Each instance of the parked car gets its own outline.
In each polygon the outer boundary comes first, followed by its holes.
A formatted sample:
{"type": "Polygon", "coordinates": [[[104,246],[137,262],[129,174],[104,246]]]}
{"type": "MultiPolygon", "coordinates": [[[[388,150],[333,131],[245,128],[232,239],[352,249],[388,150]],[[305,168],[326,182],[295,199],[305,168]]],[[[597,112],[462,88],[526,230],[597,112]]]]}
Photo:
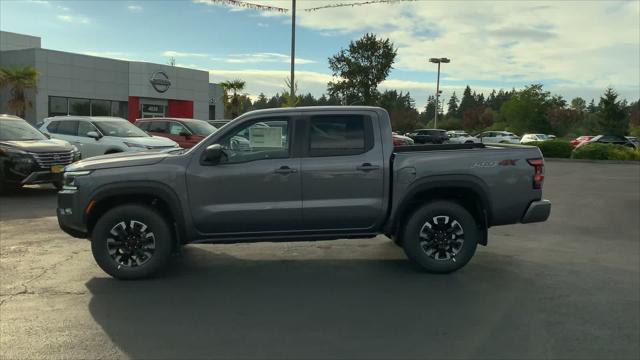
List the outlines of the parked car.
{"type": "Polygon", "coordinates": [[[544,134],[526,134],[524,135],[523,135],[520,141],[520,143],[525,144],[525,143],[536,142],[547,141],[551,140],[548,135],[544,134]]]}
{"type": "Polygon", "coordinates": [[[384,233],[402,247],[410,260],[429,272],[446,273],[462,268],[472,257],[478,244],[487,245],[487,229],[492,226],[545,221],[550,213],[551,203],[543,199],[544,161],[538,147],[494,147],[485,150],[483,144],[452,144],[431,147],[411,146],[393,148],[389,115],[384,109],[372,107],[339,107],[335,106],[268,109],[245,113],[188,151],[181,150],[142,154],[119,154],[76,162],[65,170],[65,190],[58,194],[58,218],[61,229],[74,237],[90,238],[93,256],[100,267],[113,277],[125,279],[146,278],[168,264],[172,251],[187,243],[225,243],[279,240],[299,241],[373,237],[384,233]],[[249,133],[249,149],[233,149],[232,138],[249,133]],[[255,127],[258,122],[268,127],[255,127]],[[276,123],[285,121],[284,128],[276,123]]]}
{"type": "Polygon", "coordinates": [[[470,135],[466,132],[461,130],[453,130],[451,131],[447,131],[448,141],[450,143],[459,143],[457,144],[466,143],[466,144],[473,143],[479,143],[480,141],[478,138],[470,135]]]}
{"type": "Polygon", "coordinates": [[[413,139],[415,143],[420,144],[441,144],[448,140],[448,137],[445,130],[437,129],[419,129],[405,135],[413,139]]]}
{"type": "Polygon", "coordinates": [[[396,146],[403,146],[414,145],[414,140],[407,136],[401,135],[395,132],[392,133],[393,145],[396,146]]]}
{"type": "Polygon", "coordinates": [[[134,124],[151,135],[169,138],[177,143],[181,148],[190,148],[209,135],[217,130],[217,129],[204,120],[177,118],[146,118],[138,119],[134,124]]]}
{"type": "Polygon", "coordinates": [[[599,135],[594,137],[588,141],[580,143],[576,148],[577,149],[588,144],[597,143],[609,144],[613,144],[625,146],[630,147],[636,149],[639,147],[631,141],[625,137],[616,135],[599,135]]]}
{"type": "Polygon", "coordinates": [[[510,132],[504,131],[485,131],[475,136],[480,139],[482,143],[488,143],[492,144],[503,143],[520,144],[520,137],[510,132]]]}
{"type": "Polygon", "coordinates": [[[550,140],[556,140],[557,138],[557,136],[552,134],[546,134],[547,139],[550,140]]]}
{"type": "Polygon", "coordinates": [[[41,126],[40,130],[54,138],[68,141],[79,149],[84,159],[100,155],[122,152],[136,152],[154,149],[166,149],[178,147],[177,143],[167,138],[151,136],[125,119],[114,117],[61,116],[46,118],[41,126]]]}
{"type": "Polygon", "coordinates": [[[76,147],[63,140],[50,139],[27,122],[19,117],[2,114],[0,118],[0,190],[15,188],[30,184],[52,183],[59,189],[62,185],[62,174],[65,166],[79,159],[80,155],[76,147]]]}
{"type": "Polygon", "coordinates": [[[640,148],[640,141],[637,137],[633,136],[626,136],[626,140],[627,139],[637,147],[635,148],[640,148]]]}
{"type": "Polygon", "coordinates": [[[581,136],[571,141],[570,140],[570,144],[575,148],[582,143],[590,140],[595,136],[581,136]]]}

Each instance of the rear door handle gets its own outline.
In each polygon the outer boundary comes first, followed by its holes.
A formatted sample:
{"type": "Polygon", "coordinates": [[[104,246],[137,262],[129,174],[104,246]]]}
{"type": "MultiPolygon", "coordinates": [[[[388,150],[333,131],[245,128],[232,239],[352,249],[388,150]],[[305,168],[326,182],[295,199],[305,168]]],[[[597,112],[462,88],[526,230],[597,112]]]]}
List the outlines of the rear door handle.
{"type": "Polygon", "coordinates": [[[376,165],[373,165],[369,163],[365,163],[357,167],[357,170],[360,171],[366,172],[380,169],[380,166],[376,165]]]}
{"type": "Polygon", "coordinates": [[[287,166],[281,166],[280,168],[275,170],[274,172],[278,174],[282,174],[284,175],[294,173],[298,172],[296,171],[298,170],[289,167],[287,166]]]}

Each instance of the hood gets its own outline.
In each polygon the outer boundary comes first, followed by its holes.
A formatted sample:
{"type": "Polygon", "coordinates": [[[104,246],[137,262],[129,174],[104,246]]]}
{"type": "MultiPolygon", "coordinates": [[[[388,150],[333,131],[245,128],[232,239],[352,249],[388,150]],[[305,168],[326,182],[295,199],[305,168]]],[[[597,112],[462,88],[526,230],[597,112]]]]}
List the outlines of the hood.
{"type": "Polygon", "coordinates": [[[92,170],[112,168],[149,165],[155,164],[172,155],[166,152],[156,151],[145,151],[141,152],[125,152],[99,156],[89,158],[89,159],[79,161],[67,166],[66,171],[71,171],[92,170]]]}
{"type": "Polygon", "coordinates": [[[176,142],[170,139],[163,137],[153,136],[148,137],[144,137],[124,138],[118,138],[121,140],[127,142],[134,143],[150,147],[174,147],[179,145],[176,142]]]}
{"type": "Polygon", "coordinates": [[[67,141],[55,139],[45,139],[43,140],[22,140],[4,141],[0,141],[0,145],[9,147],[28,152],[38,153],[57,152],[69,151],[73,149],[73,146],[69,143],[67,141]]]}

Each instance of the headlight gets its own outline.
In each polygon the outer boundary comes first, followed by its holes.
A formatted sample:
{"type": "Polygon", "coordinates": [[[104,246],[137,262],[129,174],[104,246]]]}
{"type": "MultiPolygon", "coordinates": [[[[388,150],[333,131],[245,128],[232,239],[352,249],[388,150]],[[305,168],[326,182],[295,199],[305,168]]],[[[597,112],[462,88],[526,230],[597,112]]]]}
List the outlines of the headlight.
{"type": "Polygon", "coordinates": [[[78,148],[74,145],[72,145],[72,150],[73,160],[74,162],[81,159],[81,154],[78,148]]]}
{"type": "Polygon", "coordinates": [[[148,147],[140,144],[128,142],[124,142],[125,145],[129,147],[138,148],[146,148],[148,147]]]}
{"type": "Polygon", "coordinates": [[[79,177],[88,175],[92,172],[90,171],[72,171],[68,172],[65,172],[63,178],[63,189],[72,190],[77,190],[77,188],[76,179],[79,177]]]}

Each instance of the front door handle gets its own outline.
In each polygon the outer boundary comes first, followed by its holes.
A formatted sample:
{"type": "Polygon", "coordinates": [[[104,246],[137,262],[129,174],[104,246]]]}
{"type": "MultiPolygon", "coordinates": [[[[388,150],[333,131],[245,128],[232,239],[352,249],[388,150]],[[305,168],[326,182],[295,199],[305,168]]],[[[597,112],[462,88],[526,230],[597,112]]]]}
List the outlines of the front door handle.
{"type": "Polygon", "coordinates": [[[274,172],[278,174],[282,174],[284,175],[294,173],[298,172],[296,171],[298,170],[289,167],[287,166],[281,166],[280,168],[275,170],[274,172]]]}
{"type": "Polygon", "coordinates": [[[380,166],[376,165],[372,165],[371,163],[365,163],[357,167],[357,170],[360,171],[366,172],[380,169],[380,166]]]}

